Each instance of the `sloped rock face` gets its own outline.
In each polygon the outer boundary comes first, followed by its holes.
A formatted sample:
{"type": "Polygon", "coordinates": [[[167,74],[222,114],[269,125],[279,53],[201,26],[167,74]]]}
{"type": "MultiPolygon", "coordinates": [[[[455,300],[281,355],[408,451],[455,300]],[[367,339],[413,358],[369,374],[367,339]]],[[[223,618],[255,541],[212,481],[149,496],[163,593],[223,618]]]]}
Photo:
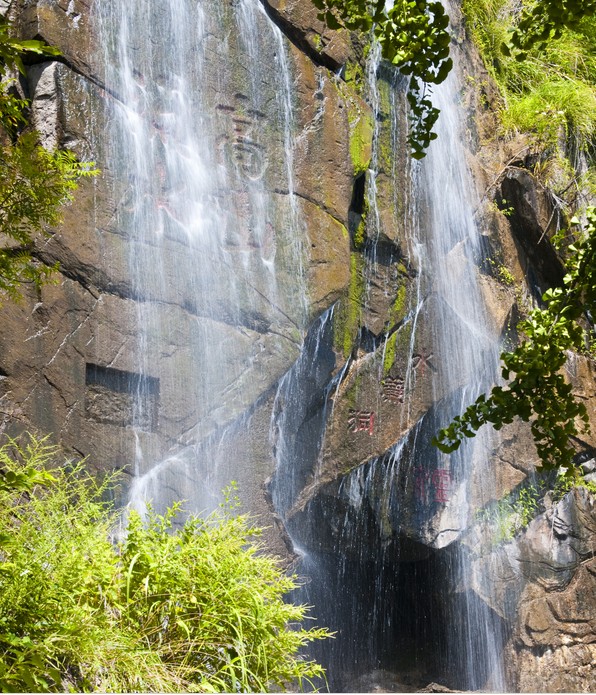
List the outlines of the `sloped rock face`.
{"type": "MultiPolygon", "coordinates": [[[[291,463],[293,494],[284,496],[279,490],[290,481],[290,474],[279,469],[271,484],[293,539],[324,568],[318,582],[334,587],[304,592],[307,600],[325,605],[327,619],[339,628],[336,666],[347,653],[364,669],[376,667],[346,642],[358,629],[357,611],[361,609],[370,626],[369,649],[387,643],[377,633],[391,634],[393,621],[408,619],[388,596],[395,576],[417,571],[418,578],[429,561],[453,566],[470,564],[463,575],[437,573],[428,586],[429,601],[449,602],[467,593],[467,610],[491,617],[498,635],[494,647],[509,666],[508,687],[551,689],[590,689],[594,671],[588,666],[593,647],[587,620],[579,617],[578,640],[567,616],[559,621],[564,636],[556,639],[557,623],[553,617],[541,644],[525,645],[519,636],[524,630],[516,617],[542,581],[532,574],[550,562],[546,539],[552,536],[546,525],[556,517],[547,515],[516,543],[498,551],[486,550],[486,538],[468,529],[478,511],[514,491],[535,471],[537,457],[528,426],[519,422],[504,428],[498,439],[485,439],[476,451],[471,479],[467,483],[455,464],[447,464],[428,443],[441,425],[440,411],[460,412],[472,399],[466,390],[474,375],[464,367],[446,390],[441,375],[452,360],[436,337],[437,322],[451,312],[449,322],[465,341],[470,329],[458,314],[456,306],[446,307],[434,291],[435,278],[425,276],[410,245],[413,218],[422,227],[428,210],[409,197],[408,183],[393,178],[395,170],[408,171],[403,127],[390,127],[401,107],[388,97],[401,91],[394,77],[386,74],[375,102],[375,216],[356,195],[352,198],[350,287],[334,312],[336,364],[330,388],[290,430],[297,439],[308,431],[321,445],[314,453],[306,446],[291,463]],[[538,675],[542,657],[553,668],[557,663],[558,675],[538,675]],[[351,591],[367,596],[360,609],[351,591]]],[[[477,190],[475,214],[486,259],[474,268],[461,245],[451,249],[448,258],[455,283],[475,272],[486,310],[486,341],[516,341],[515,323],[544,290],[561,281],[563,266],[549,239],[563,221],[525,159],[526,143],[495,140],[496,119],[485,105],[496,94],[471,47],[462,55],[462,70],[468,79],[460,97],[467,110],[467,156],[477,190]]],[[[593,575],[584,567],[594,550],[583,546],[582,564],[570,560],[578,550],[572,543],[560,548],[561,566],[552,573],[570,586],[593,587],[593,575]]],[[[571,356],[566,374],[594,420],[591,360],[571,356]]],[[[582,512],[571,524],[574,534],[588,539],[592,522],[582,512]]],[[[488,665],[479,687],[500,687],[488,665]]],[[[453,653],[451,687],[468,687],[458,676],[453,653]]],[[[588,455],[595,441],[588,436],[578,449],[588,455]]],[[[363,196],[371,203],[369,182],[358,182],[363,196]]],[[[575,509],[572,494],[556,507],[561,515],[566,504],[575,509]]],[[[346,688],[351,681],[349,674],[334,687],[346,688]]],[[[442,620],[457,622],[446,608],[442,620]]],[[[565,598],[566,606],[575,605],[576,598],[565,598]]]]}
{"type": "Polygon", "coordinates": [[[519,543],[520,562],[524,564],[524,574],[530,580],[520,598],[520,610],[513,638],[512,650],[515,654],[516,672],[514,677],[520,692],[590,692],[594,686],[594,664],[596,660],[596,553],[596,501],[584,489],[578,489],[568,495],[557,505],[542,517],[535,520],[519,543]]]}
{"type": "MultiPolygon", "coordinates": [[[[269,513],[261,484],[274,466],[268,444],[271,398],[278,381],[296,360],[307,324],[336,301],[349,283],[349,245],[348,224],[354,169],[349,150],[348,100],[359,98],[345,83],[341,88],[323,60],[316,63],[282,36],[268,50],[284,49],[291,72],[296,210],[291,209],[285,171],[284,136],[271,114],[276,106],[275,82],[267,79],[267,65],[257,74],[262,100],[271,113],[245,113],[252,78],[232,25],[233,3],[218,3],[219,20],[210,30],[208,52],[212,77],[201,85],[201,97],[213,117],[209,120],[219,165],[228,167],[226,215],[241,222],[230,229],[227,250],[231,262],[255,266],[262,255],[276,266],[275,298],[267,281],[249,273],[242,287],[228,281],[235,274],[222,269],[216,282],[196,276],[191,286],[180,285],[179,278],[192,275],[193,249],[178,235],[167,235],[163,249],[152,249],[126,231],[129,219],[135,214],[134,183],[127,178],[126,163],[114,167],[111,136],[119,95],[108,91],[98,30],[98,7],[82,1],[46,2],[12,2],[11,13],[23,37],[38,36],[62,49],[61,61],[45,61],[29,68],[26,88],[32,100],[32,121],[46,146],[70,147],[84,160],[94,160],[102,173],[96,180],[84,181],[58,232],[41,242],[37,254],[42,263],[61,263],[56,282],[15,306],[7,303],[2,308],[1,361],[4,429],[13,434],[31,427],[52,434],[68,451],[87,457],[92,469],[121,468],[129,473],[139,447],[144,453],[140,472],[190,446],[191,460],[205,443],[228,431],[228,451],[248,451],[249,467],[238,476],[222,465],[221,487],[233,476],[245,483],[253,510],[269,513]],[[226,359],[206,391],[193,347],[210,342],[226,359]],[[261,212],[259,196],[267,196],[267,240],[251,238],[261,212]],[[288,239],[289,216],[298,216],[301,238],[288,239]],[[131,258],[141,265],[142,287],[131,273],[131,258]],[[139,363],[139,334],[145,330],[145,358],[139,363]],[[296,269],[293,247],[301,248],[303,270],[296,269]],[[144,392],[140,404],[133,398],[136,391],[144,392]]],[[[345,60],[346,40],[317,26],[334,62],[345,60]]],[[[285,28],[296,25],[290,33],[308,31],[309,12],[304,18],[288,17],[285,28]]],[[[259,17],[261,40],[270,33],[264,13],[259,17]]],[[[165,141],[167,124],[155,124],[155,133],[165,141]]],[[[297,3],[312,14],[310,3],[297,3]]]]}
{"type": "Polygon", "coordinates": [[[476,554],[474,590],[498,612],[511,626],[511,637],[504,654],[512,690],[523,692],[591,692],[594,682],[593,664],[596,651],[595,575],[596,499],[584,488],[575,488],[555,504],[546,499],[547,509],[532,520],[526,529],[513,540],[490,550],[479,537],[471,544],[476,554]]]}

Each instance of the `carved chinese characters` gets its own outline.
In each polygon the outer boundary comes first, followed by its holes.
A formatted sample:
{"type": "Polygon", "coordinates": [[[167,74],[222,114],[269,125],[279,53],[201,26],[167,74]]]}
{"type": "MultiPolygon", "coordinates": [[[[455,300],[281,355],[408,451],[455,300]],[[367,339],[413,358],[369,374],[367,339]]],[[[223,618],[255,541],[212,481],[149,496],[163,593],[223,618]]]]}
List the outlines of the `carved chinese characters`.
{"type": "Polygon", "coordinates": [[[382,382],[382,397],[384,401],[403,404],[405,399],[405,384],[403,378],[387,376],[382,382]]]}
{"type": "Polygon", "coordinates": [[[452,484],[451,475],[450,471],[446,469],[437,469],[430,471],[421,466],[414,467],[414,494],[418,502],[426,505],[432,502],[437,502],[443,504],[447,503],[450,497],[452,484]]]}
{"type": "Polygon", "coordinates": [[[413,368],[418,376],[424,376],[427,366],[432,372],[436,372],[437,370],[431,360],[433,357],[433,353],[425,354],[423,352],[413,355],[411,363],[413,368]]]}
{"type": "Polygon", "coordinates": [[[348,420],[348,431],[353,433],[362,432],[367,432],[371,437],[374,433],[375,417],[375,413],[371,411],[367,411],[350,409],[348,420]]]}
{"type": "Polygon", "coordinates": [[[263,147],[257,140],[256,134],[259,130],[261,121],[265,118],[264,114],[254,109],[246,108],[242,95],[236,95],[236,106],[218,105],[218,111],[223,114],[230,120],[226,129],[227,133],[222,140],[231,151],[232,158],[239,172],[244,178],[254,181],[261,179],[268,165],[267,158],[263,147]]]}

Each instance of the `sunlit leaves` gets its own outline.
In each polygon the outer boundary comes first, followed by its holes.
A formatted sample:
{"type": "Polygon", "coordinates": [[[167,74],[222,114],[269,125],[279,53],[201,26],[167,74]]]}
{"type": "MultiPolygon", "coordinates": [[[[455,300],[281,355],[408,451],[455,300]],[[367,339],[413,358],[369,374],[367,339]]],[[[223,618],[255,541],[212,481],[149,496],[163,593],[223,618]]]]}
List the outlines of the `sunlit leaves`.
{"type": "Polygon", "coordinates": [[[58,224],[61,219],[61,207],[70,200],[81,176],[93,176],[98,172],[90,165],[78,163],[73,154],[65,151],[50,152],[37,144],[36,133],[28,133],[20,136],[15,143],[0,145],[0,237],[3,242],[0,248],[0,292],[12,298],[18,298],[22,283],[40,284],[47,278],[54,268],[34,262],[33,256],[35,235],[39,233],[47,233],[48,227],[58,224]]]}
{"type": "Polygon", "coordinates": [[[322,667],[299,654],[306,642],[327,636],[326,629],[301,629],[306,608],[284,601],[284,595],[296,587],[296,581],[258,546],[258,531],[246,517],[234,515],[228,507],[206,518],[179,519],[179,503],[161,515],[149,511],[146,521],[131,511],[126,535],[109,500],[118,493],[117,476],[109,474],[100,484],[81,466],[58,460],[56,449],[32,437],[0,447],[0,464],[6,482],[33,471],[42,477],[43,486],[29,487],[27,492],[17,485],[0,486],[0,691],[6,692],[263,692],[305,689],[310,678],[323,676],[322,667]]]}
{"type": "Polygon", "coordinates": [[[593,15],[596,10],[596,0],[541,0],[525,6],[519,21],[512,31],[509,46],[506,44],[503,48],[504,54],[509,55],[513,49],[517,60],[522,61],[526,58],[527,51],[535,46],[539,48],[544,46],[550,41],[560,38],[565,28],[573,29],[578,26],[584,17],[593,15]]]}
{"type": "Polygon", "coordinates": [[[586,214],[587,223],[579,241],[567,249],[569,256],[563,288],[548,289],[542,297],[546,307],[534,309],[526,320],[517,325],[526,338],[512,351],[502,353],[502,378],[509,381],[505,387],[495,386],[489,395],[482,395],[448,426],[440,431],[434,441],[437,447],[447,454],[455,451],[466,437],[473,435],[482,425],[490,423],[497,429],[513,421],[516,416],[531,423],[531,430],[542,466],[546,469],[566,467],[571,474],[575,452],[569,440],[588,428],[589,422],[585,405],[574,397],[571,385],[566,381],[562,372],[570,351],[586,352],[594,332],[587,319],[596,316],[596,208],[590,208],[586,214]]]}
{"type": "Polygon", "coordinates": [[[50,228],[61,222],[61,207],[71,199],[79,178],[98,174],[92,165],[80,164],[72,153],[65,151],[49,152],[38,144],[36,132],[20,133],[27,122],[28,102],[16,96],[10,91],[14,81],[5,77],[8,70],[25,71],[22,58],[29,53],[47,56],[59,55],[59,51],[38,40],[17,40],[11,36],[10,26],[4,18],[0,18],[0,294],[15,299],[19,298],[23,284],[31,283],[38,286],[49,278],[56,266],[50,267],[35,260],[34,253],[36,237],[49,234],[50,228]]]}
{"type": "Polygon", "coordinates": [[[387,8],[384,0],[369,2],[362,0],[312,0],[321,11],[319,17],[331,28],[337,28],[342,25],[349,29],[367,32],[372,29],[381,46],[383,58],[398,68],[403,74],[411,76],[408,95],[411,117],[411,123],[408,141],[412,149],[412,156],[418,159],[423,158],[429,144],[436,136],[432,130],[439,113],[430,100],[430,86],[444,81],[452,67],[452,61],[449,55],[450,38],[447,30],[449,19],[441,3],[424,0],[396,0],[391,7],[387,8]]]}
{"type": "Polygon", "coordinates": [[[24,54],[31,53],[46,56],[55,56],[61,54],[57,48],[48,46],[45,42],[38,40],[18,40],[11,35],[10,26],[5,17],[0,17],[0,75],[4,76],[6,67],[11,68],[17,68],[21,73],[25,72],[24,64],[22,59],[24,54]]]}

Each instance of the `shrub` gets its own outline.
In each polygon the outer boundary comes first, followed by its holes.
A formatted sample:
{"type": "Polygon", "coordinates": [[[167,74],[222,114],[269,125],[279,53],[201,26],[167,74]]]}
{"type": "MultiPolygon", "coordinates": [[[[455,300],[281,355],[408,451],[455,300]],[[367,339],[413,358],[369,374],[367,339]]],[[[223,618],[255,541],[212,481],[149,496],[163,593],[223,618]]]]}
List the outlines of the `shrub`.
{"type": "Polygon", "coordinates": [[[39,470],[44,465],[51,476],[28,492],[6,484],[0,491],[0,686],[3,691],[202,692],[264,691],[273,686],[284,688],[324,674],[319,664],[300,658],[300,648],[309,641],[329,635],[324,629],[302,629],[306,607],[284,603],[283,596],[296,586],[296,578],[285,575],[274,558],[261,552],[247,516],[233,516],[231,503],[205,519],[191,516],[183,523],[178,520],[181,508],[178,503],[161,516],[150,510],[145,523],[136,512],[130,512],[123,540],[111,539],[121,519],[107,499],[112,496],[118,477],[109,474],[100,484],[79,465],[58,467],[56,450],[41,440],[30,438],[26,443],[11,441],[0,449],[0,463],[6,481],[23,470],[39,470]]]}

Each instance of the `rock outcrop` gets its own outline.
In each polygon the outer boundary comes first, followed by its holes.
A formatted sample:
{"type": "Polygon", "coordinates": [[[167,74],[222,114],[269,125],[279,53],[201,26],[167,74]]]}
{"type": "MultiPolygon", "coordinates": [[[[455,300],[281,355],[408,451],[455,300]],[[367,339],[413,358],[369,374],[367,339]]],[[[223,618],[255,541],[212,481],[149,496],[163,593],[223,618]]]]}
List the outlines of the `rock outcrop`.
{"type": "MultiPolygon", "coordinates": [[[[589,691],[595,682],[595,499],[580,488],[551,503],[515,539],[494,546],[476,513],[517,490],[534,472],[537,459],[528,428],[520,422],[504,429],[500,439],[480,439],[470,475],[438,455],[429,442],[446,417],[468,403],[477,363],[471,360],[446,380],[454,356],[438,336],[437,325],[447,322],[460,344],[473,343],[483,355],[500,340],[515,340],[516,320],[546,288],[561,281],[563,266],[549,239],[562,220],[533,171],[525,142],[495,139],[496,121],[490,104],[496,92],[456,17],[453,44],[460,47],[465,157],[469,167],[479,243],[472,251],[463,239],[444,252],[454,284],[474,275],[486,321],[481,336],[441,289],[438,274],[425,263],[430,205],[410,181],[422,175],[409,160],[403,78],[383,64],[364,60],[362,38],[325,28],[310,0],[266,0],[251,4],[252,36],[241,37],[237,0],[204,1],[203,32],[184,56],[195,81],[189,91],[206,152],[199,152],[209,195],[194,211],[179,202],[194,181],[165,182],[171,124],[166,107],[145,125],[161,167],[150,190],[116,149],[115,122],[121,117],[124,86],[109,73],[100,31],[110,4],[75,0],[17,0],[4,4],[24,38],[40,37],[62,49],[61,57],[30,65],[22,87],[31,99],[31,120],[46,147],[68,147],[100,168],[100,177],[83,182],[59,229],[37,245],[38,262],[61,265],[55,282],[0,308],[0,410],[3,431],[13,435],[31,428],[50,434],[72,457],[85,457],[92,470],[120,469],[164,502],[183,497],[202,508],[216,502],[217,493],[233,478],[239,481],[244,506],[268,526],[267,545],[290,559],[297,550],[343,572],[327,588],[357,630],[358,610],[371,610],[371,641],[383,655],[366,654],[359,675],[363,687],[418,687],[435,679],[462,688],[457,663],[444,664],[455,597],[466,595],[480,615],[490,615],[503,631],[499,647],[508,665],[508,684],[522,691],[589,691]],[[408,680],[386,654],[401,620],[411,630],[406,637],[434,664],[408,680]],[[173,212],[208,220],[223,240],[218,252],[183,228],[173,212]],[[433,634],[410,626],[411,614],[392,596],[400,592],[440,624],[433,634]],[[146,225],[145,209],[159,213],[146,225]]],[[[140,33],[127,38],[138,60],[131,72],[138,102],[164,96],[168,63],[151,55],[140,33]]],[[[595,382],[590,358],[572,357],[567,375],[596,423],[595,382]]],[[[147,19],[152,32],[166,10],[156,5],[147,19]]],[[[588,437],[579,447],[588,457],[596,442],[588,437]]]]}

